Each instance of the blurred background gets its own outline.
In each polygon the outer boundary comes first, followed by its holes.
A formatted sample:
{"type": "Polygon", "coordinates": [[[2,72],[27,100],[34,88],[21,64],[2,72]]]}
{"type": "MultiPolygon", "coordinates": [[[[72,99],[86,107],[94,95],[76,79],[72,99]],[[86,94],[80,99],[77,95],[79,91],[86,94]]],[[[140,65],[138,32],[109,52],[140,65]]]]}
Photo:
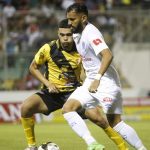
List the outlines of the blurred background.
{"type": "Polygon", "coordinates": [[[34,55],[43,44],[57,38],[57,24],[61,19],[65,18],[65,9],[71,4],[75,2],[85,3],[89,10],[89,17],[91,22],[100,29],[107,43],[114,55],[114,63],[119,73],[121,80],[123,91],[124,103],[125,109],[124,118],[131,120],[150,120],[150,96],[150,0],[0,0],[0,109],[1,114],[0,118],[0,122],[8,122],[15,121],[19,118],[20,112],[19,113],[20,104],[23,100],[40,88],[40,82],[33,78],[30,74],[28,69],[32,59],[33,59],[34,55]]]}

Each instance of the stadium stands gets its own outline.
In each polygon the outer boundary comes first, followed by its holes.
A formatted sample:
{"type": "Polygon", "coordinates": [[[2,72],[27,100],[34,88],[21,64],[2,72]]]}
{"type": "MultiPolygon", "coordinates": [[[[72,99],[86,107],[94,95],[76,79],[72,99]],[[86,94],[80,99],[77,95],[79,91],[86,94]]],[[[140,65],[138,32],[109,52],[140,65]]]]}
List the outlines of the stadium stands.
{"type": "MultiPolygon", "coordinates": [[[[15,89],[20,90],[25,89],[29,89],[26,84],[28,73],[28,68],[34,54],[42,44],[56,38],[58,33],[56,31],[57,27],[57,23],[60,19],[65,17],[65,11],[63,5],[67,0],[52,0],[51,3],[47,0],[37,0],[32,1],[22,0],[18,1],[14,0],[7,0],[12,3],[8,5],[5,1],[0,1],[0,67],[0,83],[1,81],[0,90],[8,90],[15,89]],[[6,7],[9,11],[11,5],[11,15],[7,14],[6,7]],[[10,86],[8,83],[9,80],[10,86]]],[[[74,0],[71,2],[85,2],[90,10],[90,19],[92,23],[99,27],[102,32],[107,43],[113,51],[113,47],[118,43],[121,44],[126,42],[131,43],[146,43],[150,42],[150,16],[149,5],[148,0],[145,8],[144,1],[136,0],[128,0],[128,2],[123,0],[111,1],[103,0],[105,1],[97,0],[74,0]]],[[[121,72],[122,68],[118,68],[120,71],[123,87],[132,87],[132,82],[127,79],[128,77],[121,72]]],[[[40,87],[36,85],[31,87],[33,88],[40,87]]]]}

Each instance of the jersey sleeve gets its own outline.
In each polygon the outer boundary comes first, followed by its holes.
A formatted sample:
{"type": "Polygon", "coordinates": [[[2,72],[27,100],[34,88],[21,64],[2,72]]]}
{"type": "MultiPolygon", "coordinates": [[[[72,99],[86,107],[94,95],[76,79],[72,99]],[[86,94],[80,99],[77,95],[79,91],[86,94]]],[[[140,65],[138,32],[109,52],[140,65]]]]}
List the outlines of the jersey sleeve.
{"type": "Polygon", "coordinates": [[[88,33],[87,36],[89,42],[91,47],[92,47],[96,55],[97,55],[103,50],[108,48],[107,44],[105,42],[103,37],[101,33],[96,27],[92,26],[91,29],[89,27],[89,31],[86,33],[88,33]]]}
{"type": "Polygon", "coordinates": [[[40,65],[44,64],[47,60],[47,56],[50,50],[50,48],[48,44],[46,44],[42,46],[36,54],[34,58],[35,62],[39,65],[40,65]]]}

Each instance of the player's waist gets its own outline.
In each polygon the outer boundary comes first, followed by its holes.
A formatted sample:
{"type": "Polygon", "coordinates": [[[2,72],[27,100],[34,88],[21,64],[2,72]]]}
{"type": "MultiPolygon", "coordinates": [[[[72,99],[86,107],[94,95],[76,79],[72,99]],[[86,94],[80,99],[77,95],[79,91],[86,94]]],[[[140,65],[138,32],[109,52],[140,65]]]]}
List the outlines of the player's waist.
{"type": "Polygon", "coordinates": [[[71,87],[73,88],[67,87],[63,88],[59,88],[57,89],[61,92],[70,92],[75,90],[77,88],[75,87],[71,87]]]}
{"type": "MultiPolygon", "coordinates": [[[[82,84],[78,82],[76,83],[75,83],[72,85],[65,86],[61,85],[57,85],[55,84],[57,88],[60,92],[69,92],[74,91],[77,87],[81,85],[82,84]]],[[[41,89],[47,89],[47,87],[43,86],[42,85],[41,89]]]]}
{"type": "MultiPolygon", "coordinates": [[[[72,92],[77,88],[75,87],[71,87],[73,88],[67,87],[62,88],[64,87],[60,88],[57,88],[59,92],[72,92]]],[[[44,87],[42,87],[41,90],[48,90],[48,88],[44,87]]]]}
{"type": "Polygon", "coordinates": [[[62,92],[74,91],[77,87],[81,85],[79,82],[75,82],[77,83],[70,84],[63,86],[57,85],[58,90],[62,92]]]}

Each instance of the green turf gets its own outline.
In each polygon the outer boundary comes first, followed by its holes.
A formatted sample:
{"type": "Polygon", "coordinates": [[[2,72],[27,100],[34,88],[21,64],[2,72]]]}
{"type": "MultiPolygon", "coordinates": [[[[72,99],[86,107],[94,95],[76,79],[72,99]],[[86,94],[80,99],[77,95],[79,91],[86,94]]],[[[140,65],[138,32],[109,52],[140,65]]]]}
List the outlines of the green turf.
{"type": "MultiPolygon", "coordinates": [[[[86,150],[86,145],[83,140],[78,137],[71,129],[66,123],[54,123],[48,122],[50,123],[46,123],[36,124],[35,128],[36,132],[37,142],[39,144],[43,142],[49,141],[53,141],[59,145],[61,150],[86,150]]],[[[11,124],[1,124],[0,127],[0,150],[23,150],[26,146],[26,139],[25,141],[23,130],[21,125],[11,124]]],[[[143,142],[150,150],[150,139],[149,141],[150,127],[149,129],[150,122],[144,122],[140,121],[142,122],[128,122],[128,124],[132,125],[136,130],[143,141],[143,142]]],[[[98,141],[102,143],[106,146],[106,150],[117,150],[117,149],[112,141],[105,135],[103,131],[96,126],[90,123],[88,123],[88,125],[93,135],[98,141]]],[[[134,149],[130,147],[130,150],[134,150],[134,149]]]]}

